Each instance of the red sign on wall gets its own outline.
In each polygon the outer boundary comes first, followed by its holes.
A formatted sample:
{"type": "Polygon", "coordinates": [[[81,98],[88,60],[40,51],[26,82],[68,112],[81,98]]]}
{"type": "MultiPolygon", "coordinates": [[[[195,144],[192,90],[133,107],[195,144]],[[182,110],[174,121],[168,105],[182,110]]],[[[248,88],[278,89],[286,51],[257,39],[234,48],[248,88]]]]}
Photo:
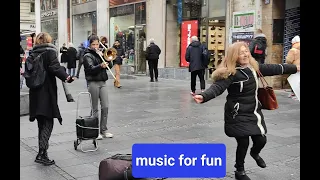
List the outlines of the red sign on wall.
{"type": "Polygon", "coordinates": [[[181,50],[180,59],[180,66],[183,67],[188,67],[189,65],[189,64],[185,59],[186,50],[188,46],[191,42],[191,37],[194,36],[198,36],[198,20],[194,20],[190,21],[183,21],[181,25],[181,41],[180,46],[181,50]]]}

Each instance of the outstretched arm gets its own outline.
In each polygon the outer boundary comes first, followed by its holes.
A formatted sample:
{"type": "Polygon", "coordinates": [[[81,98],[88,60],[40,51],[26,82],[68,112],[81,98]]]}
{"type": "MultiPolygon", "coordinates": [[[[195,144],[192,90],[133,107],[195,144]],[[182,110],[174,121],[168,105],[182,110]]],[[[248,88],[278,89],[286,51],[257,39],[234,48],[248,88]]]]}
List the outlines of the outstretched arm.
{"type": "Polygon", "coordinates": [[[202,95],[203,97],[203,101],[202,103],[206,102],[220,95],[232,84],[233,80],[233,76],[229,76],[227,79],[219,80],[215,82],[206,90],[204,92],[199,95],[202,95]]]}
{"type": "Polygon", "coordinates": [[[51,59],[49,59],[48,71],[53,74],[61,80],[63,81],[67,80],[68,76],[69,76],[66,72],[65,67],[61,66],[58,60],[58,54],[56,50],[48,50],[48,52],[47,57],[51,59]]]}
{"type": "Polygon", "coordinates": [[[292,64],[260,64],[259,67],[259,69],[262,75],[265,76],[270,76],[286,74],[293,74],[297,72],[297,66],[292,64]]]}

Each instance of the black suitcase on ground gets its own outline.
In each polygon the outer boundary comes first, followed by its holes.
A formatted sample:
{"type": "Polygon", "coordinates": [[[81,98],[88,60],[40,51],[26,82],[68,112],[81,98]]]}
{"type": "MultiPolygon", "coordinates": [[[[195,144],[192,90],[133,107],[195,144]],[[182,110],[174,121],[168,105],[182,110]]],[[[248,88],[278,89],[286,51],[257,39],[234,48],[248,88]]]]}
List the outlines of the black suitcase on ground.
{"type": "Polygon", "coordinates": [[[94,139],[98,137],[99,133],[99,121],[98,117],[89,116],[81,117],[81,116],[76,119],[76,130],[77,138],[82,139],[94,139]]]}

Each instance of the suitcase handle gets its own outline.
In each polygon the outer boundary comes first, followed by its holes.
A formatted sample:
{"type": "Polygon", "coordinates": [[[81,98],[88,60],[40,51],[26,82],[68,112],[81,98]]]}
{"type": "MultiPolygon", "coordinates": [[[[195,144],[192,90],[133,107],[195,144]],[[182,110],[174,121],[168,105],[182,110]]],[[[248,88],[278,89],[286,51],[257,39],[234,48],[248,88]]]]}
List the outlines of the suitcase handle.
{"type": "Polygon", "coordinates": [[[76,114],[76,118],[80,117],[78,116],[79,110],[79,103],[80,101],[79,100],[81,95],[84,94],[88,94],[89,96],[91,109],[90,114],[91,117],[93,115],[92,108],[92,104],[91,93],[89,92],[80,92],[78,95],[77,105],[76,114]]]}

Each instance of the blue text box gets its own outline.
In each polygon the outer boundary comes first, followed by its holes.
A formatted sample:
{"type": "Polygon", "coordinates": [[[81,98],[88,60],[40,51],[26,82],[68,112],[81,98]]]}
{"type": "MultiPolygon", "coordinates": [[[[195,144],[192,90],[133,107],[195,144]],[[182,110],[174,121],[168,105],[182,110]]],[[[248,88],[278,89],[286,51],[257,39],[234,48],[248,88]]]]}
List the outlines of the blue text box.
{"type": "Polygon", "coordinates": [[[132,147],[132,173],[135,178],[157,178],[161,177],[172,178],[222,178],[226,176],[226,146],[223,144],[134,144],[132,147]]]}

